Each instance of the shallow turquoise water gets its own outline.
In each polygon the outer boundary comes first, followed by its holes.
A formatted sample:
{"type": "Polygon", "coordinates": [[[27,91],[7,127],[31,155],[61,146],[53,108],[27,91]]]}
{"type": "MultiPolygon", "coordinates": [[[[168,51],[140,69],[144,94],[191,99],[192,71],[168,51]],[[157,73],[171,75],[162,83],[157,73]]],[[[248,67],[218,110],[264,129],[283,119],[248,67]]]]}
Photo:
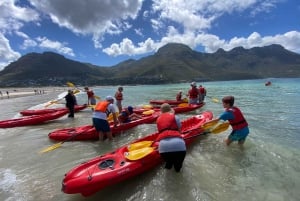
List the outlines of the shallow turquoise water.
{"type": "MultiPolygon", "coordinates": [[[[184,200],[188,201],[199,200],[204,201],[220,200],[224,201],[255,200],[279,201],[284,200],[297,201],[300,196],[300,122],[300,79],[270,79],[273,85],[266,87],[264,84],[266,80],[253,80],[200,83],[206,87],[210,98],[206,97],[206,105],[194,112],[178,115],[183,119],[207,110],[212,111],[216,117],[223,111],[222,104],[213,102],[212,97],[219,100],[226,95],[235,95],[236,103],[244,113],[250,128],[250,134],[243,149],[234,144],[227,148],[223,142],[230,130],[218,135],[209,135],[200,138],[190,147],[181,173],[177,174],[173,171],[167,171],[161,166],[139,177],[105,189],[88,198],[84,198],[79,195],[67,195],[60,191],[63,175],[75,165],[99,155],[110,151],[135,139],[155,131],[155,124],[141,125],[118,136],[111,142],[67,142],[60,148],[46,154],[39,154],[39,150],[54,144],[48,139],[47,134],[56,128],[73,127],[87,124],[91,124],[91,110],[86,110],[75,114],[74,121],[65,117],[47,124],[0,130],[0,200],[70,200],[128,200],[132,201],[149,200],[184,200]]],[[[124,86],[124,101],[123,106],[134,105],[146,105],[150,99],[175,99],[176,93],[180,90],[187,92],[190,83],[168,85],[124,86]]],[[[11,118],[17,115],[18,111],[29,108],[52,99],[57,96],[51,94],[43,96],[34,96],[0,101],[1,119],[11,118]]],[[[117,86],[93,88],[97,95],[103,98],[107,95],[114,95],[117,86]]],[[[84,93],[78,96],[78,103],[83,103],[87,100],[84,93]]]]}

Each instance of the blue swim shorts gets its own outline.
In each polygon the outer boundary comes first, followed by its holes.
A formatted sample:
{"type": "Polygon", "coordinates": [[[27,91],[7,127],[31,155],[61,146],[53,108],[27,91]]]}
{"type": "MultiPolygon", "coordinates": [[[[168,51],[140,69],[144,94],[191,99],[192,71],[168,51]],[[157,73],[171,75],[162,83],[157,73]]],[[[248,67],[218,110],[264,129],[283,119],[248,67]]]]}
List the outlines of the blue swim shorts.
{"type": "Polygon", "coordinates": [[[232,132],[229,136],[228,138],[232,141],[244,141],[248,135],[249,133],[249,128],[247,127],[244,128],[239,130],[232,131],[232,132]]]}
{"type": "Polygon", "coordinates": [[[110,126],[108,122],[106,121],[108,120],[105,120],[97,118],[93,118],[93,124],[95,128],[97,131],[108,132],[110,131],[110,126]]]}

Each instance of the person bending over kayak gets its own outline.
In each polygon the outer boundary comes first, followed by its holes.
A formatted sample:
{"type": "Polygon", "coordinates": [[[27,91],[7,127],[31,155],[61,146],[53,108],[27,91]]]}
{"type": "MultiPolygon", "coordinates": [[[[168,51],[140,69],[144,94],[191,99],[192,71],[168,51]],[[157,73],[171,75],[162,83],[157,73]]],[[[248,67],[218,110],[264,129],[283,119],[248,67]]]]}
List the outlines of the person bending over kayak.
{"type": "Polygon", "coordinates": [[[180,120],[174,113],[174,111],[168,103],[161,104],[161,114],[157,120],[157,128],[159,133],[160,133],[156,140],[159,141],[159,145],[158,149],[161,156],[164,160],[166,169],[170,169],[174,166],[175,171],[178,172],[181,170],[186,153],[186,147],[185,142],[181,136],[180,129],[181,131],[181,124],[180,120]]]}
{"type": "Polygon", "coordinates": [[[248,124],[241,111],[239,108],[234,106],[234,97],[232,96],[225,96],[227,97],[223,97],[222,102],[225,109],[225,111],[219,116],[218,120],[224,120],[224,121],[228,120],[233,130],[232,131],[225,141],[225,142],[228,146],[234,141],[238,141],[238,144],[243,145],[249,133],[249,131],[248,124]]]}
{"type": "Polygon", "coordinates": [[[133,107],[131,106],[129,106],[123,110],[118,117],[120,123],[127,123],[133,120],[140,119],[141,117],[141,116],[133,112],[133,107]]]}
{"type": "Polygon", "coordinates": [[[111,96],[107,96],[105,101],[101,101],[97,103],[95,107],[93,112],[93,116],[92,121],[93,119],[93,124],[95,128],[99,135],[99,140],[104,140],[104,137],[108,137],[110,141],[111,140],[113,139],[112,134],[110,128],[109,121],[108,123],[107,118],[108,116],[111,112],[113,116],[114,126],[117,126],[118,122],[114,105],[113,106],[114,98],[111,96]]]}

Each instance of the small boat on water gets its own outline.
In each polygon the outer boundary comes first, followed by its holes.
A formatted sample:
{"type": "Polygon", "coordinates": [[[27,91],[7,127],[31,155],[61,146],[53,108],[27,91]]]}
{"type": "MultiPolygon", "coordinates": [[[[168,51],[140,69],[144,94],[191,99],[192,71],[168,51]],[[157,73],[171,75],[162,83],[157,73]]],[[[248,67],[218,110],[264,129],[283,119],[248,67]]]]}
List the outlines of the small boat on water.
{"type": "Polygon", "coordinates": [[[265,84],[265,86],[270,86],[272,84],[271,81],[267,81],[265,84]]]}
{"type": "MultiPolygon", "coordinates": [[[[39,115],[48,113],[57,112],[62,110],[66,110],[68,108],[63,107],[61,108],[50,108],[44,109],[28,110],[24,110],[20,111],[20,115],[21,114],[24,116],[39,115]]],[[[75,112],[77,112],[86,108],[88,106],[86,105],[75,105],[75,112]]]]}
{"type": "MultiPolygon", "coordinates": [[[[55,140],[61,141],[68,140],[72,141],[89,140],[98,140],[99,136],[95,129],[96,128],[91,125],[86,125],[77,127],[73,128],[70,128],[58,129],[49,133],[48,136],[50,139],[55,140]]],[[[110,126],[112,134],[115,135],[119,134],[122,131],[124,131],[137,126],[141,124],[149,123],[153,123],[157,118],[159,114],[159,112],[153,112],[155,113],[144,115],[143,114],[141,119],[139,119],[133,120],[127,123],[120,124],[115,127],[112,121],[110,125],[110,126]]]]}
{"type": "Polygon", "coordinates": [[[40,124],[51,120],[57,119],[65,115],[69,112],[66,108],[65,110],[63,110],[55,112],[43,114],[38,115],[26,116],[18,118],[5,120],[0,121],[0,128],[8,128],[25,126],[34,125],[40,124]]]}
{"type": "MultiPolygon", "coordinates": [[[[128,145],[123,146],[113,151],[94,158],[82,163],[68,171],[65,175],[62,182],[62,192],[69,194],[75,194],[79,193],[85,196],[89,196],[104,188],[121,182],[136,176],[152,169],[162,163],[162,160],[157,150],[158,142],[155,141],[159,133],[153,133],[134,141],[134,143],[146,141],[145,142],[151,141],[150,145],[133,151],[137,154],[136,158],[127,157],[133,153],[129,149],[128,145]]],[[[201,114],[182,121],[182,136],[184,139],[187,147],[195,140],[197,136],[201,135],[203,131],[201,127],[204,123],[212,119],[213,115],[212,113],[207,111],[201,114]]]]}

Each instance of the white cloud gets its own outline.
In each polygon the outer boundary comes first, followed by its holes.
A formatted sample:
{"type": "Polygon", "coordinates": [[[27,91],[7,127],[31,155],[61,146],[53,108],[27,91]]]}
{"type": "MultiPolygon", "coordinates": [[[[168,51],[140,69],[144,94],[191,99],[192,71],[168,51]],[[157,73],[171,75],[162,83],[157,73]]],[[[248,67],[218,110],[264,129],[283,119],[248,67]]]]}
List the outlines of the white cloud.
{"type": "Polygon", "coordinates": [[[57,51],[57,52],[71,56],[75,56],[75,55],[72,49],[68,47],[65,46],[66,44],[61,43],[57,41],[53,41],[48,39],[45,37],[38,37],[37,40],[39,42],[38,46],[49,49],[57,51]]]}
{"type": "Polygon", "coordinates": [[[142,5],[142,0],[121,0],[123,1],[115,0],[105,1],[101,0],[85,1],[80,0],[64,1],[46,0],[48,1],[31,0],[32,5],[33,5],[47,15],[49,15],[53,22],[57,24],[62,27],[66,27],[74,32],[86,35],[93,34],[93,39],[96,48],[101,47],[101,43],[102,37],[105,33],[114,34],[119,34],[123,31],[131,27],[131,25],[125,20],[135,19],[142,5]]]}
{"type": "Polygon", "coordinates": [[[2,34],[0,32],[0,70],[1,70],[11,62],[16,60],[17,59],[21,56],[18,52],[13,51],[10,46],[9,43],[8,39],[2,34]]]}

